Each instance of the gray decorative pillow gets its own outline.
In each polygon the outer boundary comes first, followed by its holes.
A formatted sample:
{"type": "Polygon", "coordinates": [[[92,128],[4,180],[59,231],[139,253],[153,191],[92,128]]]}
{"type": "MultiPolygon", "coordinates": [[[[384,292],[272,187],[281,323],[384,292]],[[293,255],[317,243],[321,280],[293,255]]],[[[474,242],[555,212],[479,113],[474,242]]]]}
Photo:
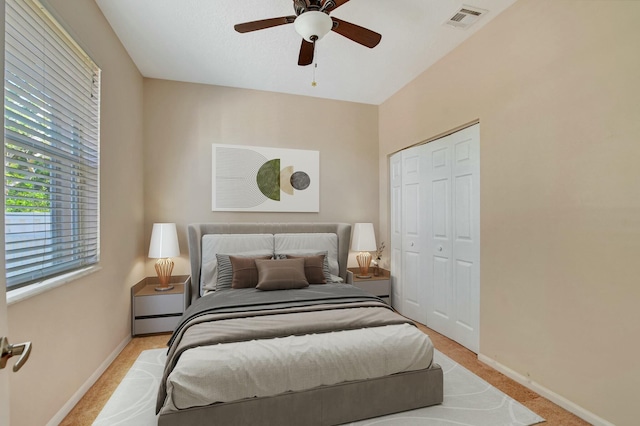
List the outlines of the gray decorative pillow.
{"type": "Polygon", "coordinates": [[[228,255],[224,254],[216,254],[217,261],[218,265],[218,273],[216,285],[216,290],[227,288],[231,288],[233,273],[232,266],[228,255]]]}
{"type": "Polygon", "coordinates": [[[305,262],[303,258],[296,259],[270,260],[264,260],[256,259],[255,262],[258,272],[259,281],[256,288],[262,290],[275,290],[298,289],[310,286],[305,275],[304,266],[305,262]]]}

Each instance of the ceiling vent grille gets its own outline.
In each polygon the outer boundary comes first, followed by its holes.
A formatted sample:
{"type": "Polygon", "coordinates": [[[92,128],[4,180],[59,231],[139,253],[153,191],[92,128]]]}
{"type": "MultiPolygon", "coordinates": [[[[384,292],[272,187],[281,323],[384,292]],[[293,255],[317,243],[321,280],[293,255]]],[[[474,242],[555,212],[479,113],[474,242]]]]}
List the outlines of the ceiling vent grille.
{"type": "Polygon", "coordinates": [[[463,5],[460,9],[453,14],[445,23],[448,25],[453,26],[457,28],[466,29],[478,20],[478,19],[489,11],[482,9],[466,5],[463,5]]]}

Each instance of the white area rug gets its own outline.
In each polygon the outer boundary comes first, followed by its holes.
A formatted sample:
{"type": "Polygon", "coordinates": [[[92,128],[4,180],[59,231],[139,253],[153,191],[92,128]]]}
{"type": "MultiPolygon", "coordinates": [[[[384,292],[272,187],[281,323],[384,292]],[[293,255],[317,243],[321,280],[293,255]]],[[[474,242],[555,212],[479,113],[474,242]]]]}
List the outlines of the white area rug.
{"type": "MultiPolygon", "coordinates": [[[[434,360],[442,366],[444,374],[444,400],[443,404],[352,423],[351,426],[371,426],[375,425],[412,426],[426,425],[433,426],[483,426],[532,425],[545,420],[438,351],[435,351],[434,360]]],[[[155,413],[155,402],[160,379],[166,357],[164,349],[155,349],[142,352],[92,425],[99,426],[153,426],[157,425],[157,417],[155,413]]]]}

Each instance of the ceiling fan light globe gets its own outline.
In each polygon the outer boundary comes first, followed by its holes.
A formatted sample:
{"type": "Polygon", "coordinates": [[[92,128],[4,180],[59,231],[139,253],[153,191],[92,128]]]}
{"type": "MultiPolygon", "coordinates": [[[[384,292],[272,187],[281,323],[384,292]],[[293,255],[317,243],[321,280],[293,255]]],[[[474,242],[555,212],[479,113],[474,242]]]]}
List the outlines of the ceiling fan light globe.
{"type": "Polygon", "coordinates": [[[317,11],[308,11],[298,16],[294,22],[295,31],[308,42],[313,42],[313,37],[316,41],[321,39],[332,29],[333,23],[330,17],[325,13],[317,11]]]}

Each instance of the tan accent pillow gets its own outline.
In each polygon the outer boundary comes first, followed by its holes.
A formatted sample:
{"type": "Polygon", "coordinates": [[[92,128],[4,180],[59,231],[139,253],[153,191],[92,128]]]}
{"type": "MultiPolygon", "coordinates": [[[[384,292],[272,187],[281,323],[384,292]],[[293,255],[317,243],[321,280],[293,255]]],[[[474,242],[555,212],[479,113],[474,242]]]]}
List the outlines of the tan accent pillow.
{"type": "Polygon", "coordinates": [[[269,260],[255,260],[256,265],[258,272],[259,280],[256,288],[262,290],[279,290],[304,288],[310,286],[305,276],[304,267],[305,262],[303,258],[297,259],[269,260]]]}
{"type": "Polygon", "coordinates": [[[324,253],[323,255],[308,256],[304,256],[286,255],[286,259],[291,259],[304,258],[304,270],[306,278],[309,284],[324,284],[328,281],[326,281],[323,269],[325,257],[324,253]]]}
{"type": "Polygon", "coordinates": [[[231,284],[231,288],[237,289],[242,288],[254,288],[258,283],[258,271],[256,267],[256,259],[270,259],[270,256],[254,257],[245,257],[231,256],[230,254],[229,259],[231,263],[233,272],[231,284]]]}

